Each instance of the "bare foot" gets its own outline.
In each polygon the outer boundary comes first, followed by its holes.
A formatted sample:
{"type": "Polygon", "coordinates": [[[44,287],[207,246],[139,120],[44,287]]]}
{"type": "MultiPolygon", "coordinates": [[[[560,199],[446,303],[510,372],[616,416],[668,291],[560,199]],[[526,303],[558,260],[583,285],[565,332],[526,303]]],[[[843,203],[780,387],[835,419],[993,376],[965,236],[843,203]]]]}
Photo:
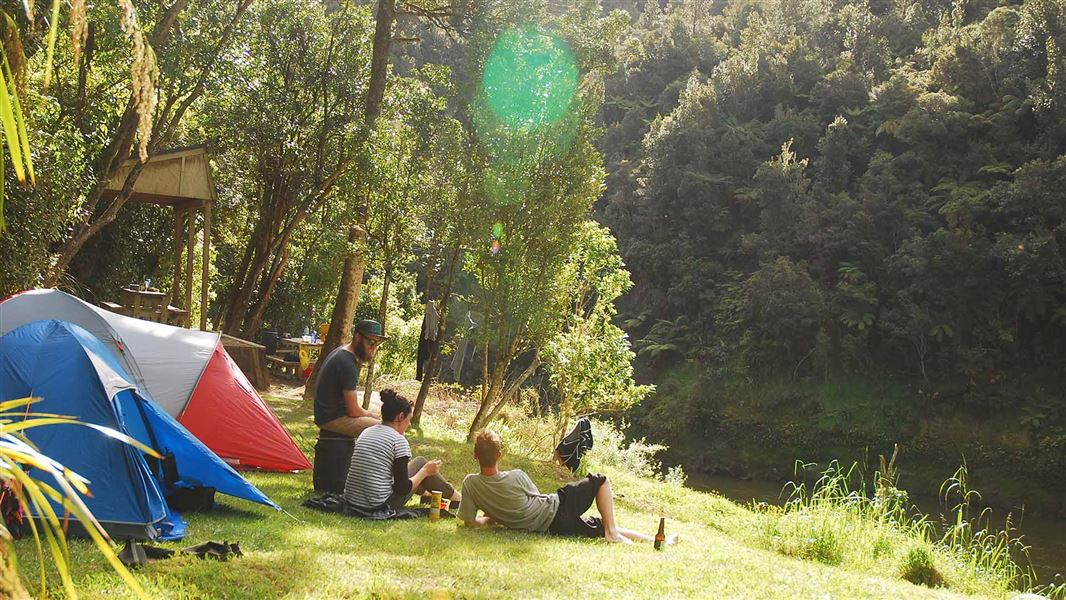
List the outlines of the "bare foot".
{"type": "Polygon", "coordinates": [[[635,543],[633,541],[620,534],[612,534],[614,535],[607,534],[604,539],[608,543],[631,544],[635,543]]]}
{"type": "Polygon", "coordinates": [[[666,538],[665,543],[668,546],[670,546],[678,544],[680,540],[679,534],[674,533],[666,538]]]}

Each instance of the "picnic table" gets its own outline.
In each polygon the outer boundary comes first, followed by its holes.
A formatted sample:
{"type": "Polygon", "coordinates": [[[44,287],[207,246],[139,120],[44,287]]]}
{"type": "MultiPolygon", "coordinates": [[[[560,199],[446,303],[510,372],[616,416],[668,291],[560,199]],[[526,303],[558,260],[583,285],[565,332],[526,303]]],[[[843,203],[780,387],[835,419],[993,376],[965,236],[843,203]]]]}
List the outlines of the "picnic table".
{"type": "Polygon", "coordinates": [[[303,379],[306,378],[312,365],[316,362],[323,346],[323,341],[312,342],[311,339],[303,337],[290,337],[279,339],[279,353],[285,354],[291,352],[296,353],[299,358],[299,371],[303,379]]]}
{"type": "Polygon", "coordinates": [[[188,311],[168,304],[169,294],[154,288],[144,288],[140,286],[130,286],[120,289],[121,304],[106,302],[101,303],[102,307],[124,315],[146,320],[179,326],[188,327],[190,315],[188,311]]]}

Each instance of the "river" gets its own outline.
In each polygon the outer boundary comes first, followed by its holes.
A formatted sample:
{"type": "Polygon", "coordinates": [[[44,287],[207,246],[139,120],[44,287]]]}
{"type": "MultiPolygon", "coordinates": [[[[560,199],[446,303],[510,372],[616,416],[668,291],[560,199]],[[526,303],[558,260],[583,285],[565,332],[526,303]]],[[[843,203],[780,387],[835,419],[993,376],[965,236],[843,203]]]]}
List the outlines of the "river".
{"type": "MultiPolygon", "coordinates": [[[[1024,543],[1030,547],[1030,560],[1041,584],[1055,582],[1057,573],[1066,576],[1066,519],[1059,519],[1020,515],[1015,511],[1016,526],[1024,543]]],[[[763,480],[747,480],[726,476],[702,474],[688,474],[687,484],[690,488],[702,491],[714,491],[731,500],[744,504],[754,501],[777,505],[783,504],[787,497],[781,493],[784,484],[763,480]]],[[[946,512],[936,497],[917,498],[915,504],[926,513],[935,516],[946,512]]],[[[993,521],[1002,523],[1006,514],[1005,510],[993,510],[993,521]]]]}

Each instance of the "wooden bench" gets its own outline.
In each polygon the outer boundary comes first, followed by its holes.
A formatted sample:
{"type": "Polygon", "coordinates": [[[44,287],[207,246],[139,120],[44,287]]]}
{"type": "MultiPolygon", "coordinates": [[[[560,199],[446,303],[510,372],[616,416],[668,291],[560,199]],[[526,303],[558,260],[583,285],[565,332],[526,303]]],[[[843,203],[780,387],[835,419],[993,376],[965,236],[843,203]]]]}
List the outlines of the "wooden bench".
{"type": "Polygon", "coordinates": [[[113,302],[103,301],[98,303],[101,307],[109,311],[121,314],[124,314],[124,307],[121,305],[113,302]]]}
{"type": "Polygon", "coordinates": [[[168,304],[166,307],[166,323],[175,326],[187,328],[189,327],[190,317],[189,311],[168,304]]]}
{"type": "Polygon", "coordinates": [[[300,365],[298,361],[286,361],[281,358],[274,356],[267,356],[267,368],[278,376],[284,378],[300,381],[300,365]]]}

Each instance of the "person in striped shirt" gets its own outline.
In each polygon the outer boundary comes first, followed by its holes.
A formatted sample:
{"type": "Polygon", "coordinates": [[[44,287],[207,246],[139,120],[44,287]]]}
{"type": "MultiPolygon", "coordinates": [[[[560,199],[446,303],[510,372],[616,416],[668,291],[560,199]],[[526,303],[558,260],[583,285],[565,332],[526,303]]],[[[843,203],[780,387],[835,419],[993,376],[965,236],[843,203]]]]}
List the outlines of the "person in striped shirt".
{"type": "Polygon", "coordinates": [[[382,423],[366,428],[356,440],[344,488],[344,500],[362,511],[400,510],[415,492],[420,494],[432,491],[442,491],[442,497],[457,503],[462,498],[454,487],[440,475],[440,459],[428,460],[422,457],[411,458],[411,448],[403,434],[410,425],[412,403],[389,388],[380,391],[382,423]]]}

